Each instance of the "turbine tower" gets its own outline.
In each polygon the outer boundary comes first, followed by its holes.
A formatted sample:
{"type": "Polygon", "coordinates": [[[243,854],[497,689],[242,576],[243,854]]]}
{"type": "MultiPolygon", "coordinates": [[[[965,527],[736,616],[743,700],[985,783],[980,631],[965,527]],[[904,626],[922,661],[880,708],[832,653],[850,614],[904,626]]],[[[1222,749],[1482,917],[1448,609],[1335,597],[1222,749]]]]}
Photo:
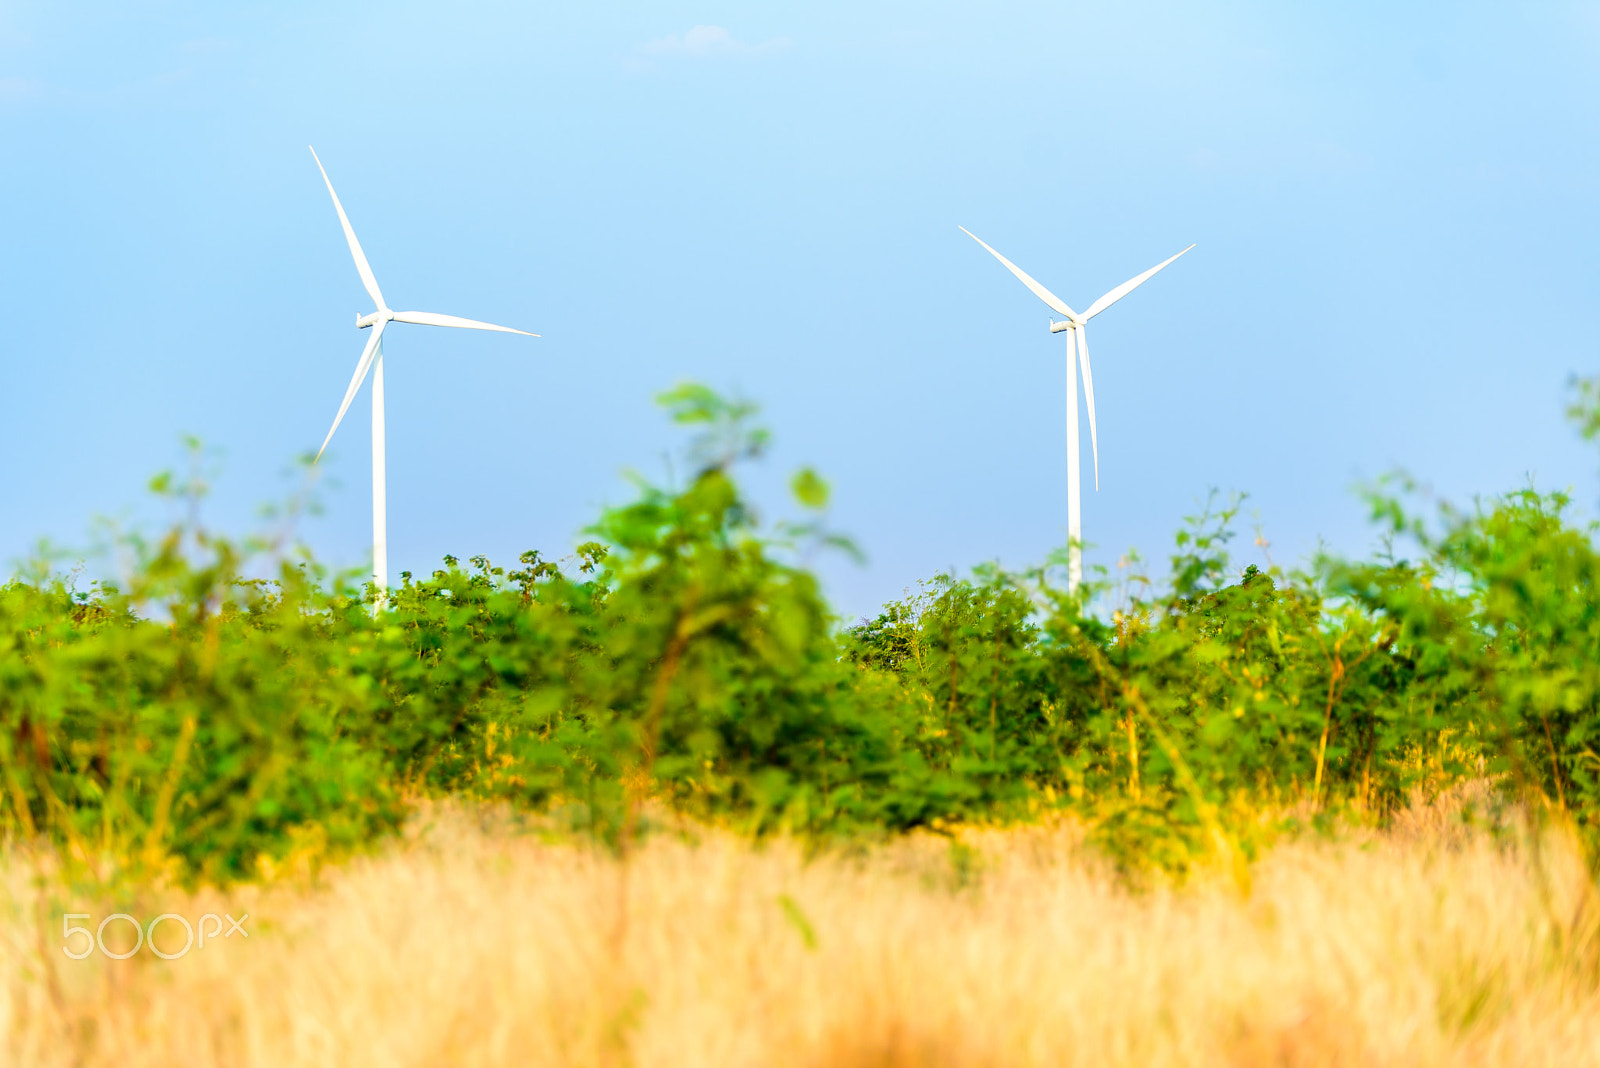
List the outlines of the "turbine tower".
{"type": "Polygon", "coordinates": [[[387,578],[386,494],[383,353],[382,340],[387,325],[391,322],[497,331],[538,337],[525,331],[445,314],[414,311],[392,311],[385,302],[372,271],[337,195],[313,148],[312,153],[329,192],[364,288],[376,305],[375,312],[356,318],[357,329],[373,328],[332,425],[317,455],[320,459],[369,371],[373,377],[372,401],[373,578],[377,594],[376,608],[386,605],[387,578]]]}
{"type": "Polygon", "coordinates": [[[1095,484],[1098,491],[1098,448],[1092,376],[1086,341],[1086,323],[1192,248],[1193,244],[1166,260],[1107,292],[1080,315],[1005,257],[963,227],[958,227],[989,252],[1052,310],[1067,317],[1061,321],[1051,320],[1050,333],[1067,332],[1067,399],[1068,477],[1069,592],[1077,590],[1082,580],[1081,537],[1080,442],[1077,391],[1077,367],[1080,354],[1094,461],[1095,484]]]}

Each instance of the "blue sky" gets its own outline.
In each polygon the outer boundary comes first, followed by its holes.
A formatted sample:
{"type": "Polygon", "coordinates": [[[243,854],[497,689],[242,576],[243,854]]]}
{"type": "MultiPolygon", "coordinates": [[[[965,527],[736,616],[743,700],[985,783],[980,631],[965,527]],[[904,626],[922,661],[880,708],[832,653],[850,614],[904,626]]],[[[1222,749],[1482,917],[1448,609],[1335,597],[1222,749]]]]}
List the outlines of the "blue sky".
{"type": "MultiPolygon", "coordinates": [[[[869,562],[822,564],[838,608],[860,614],[939,568],[1036,562],[1065,537],[1064,349],[1043,307],[956,227],[966,225],[1076,306],[1194,241],[1198,247],[1094,324],[1102,486],[1083,505],[1090,561],[1112,564],[1127,547],[1163,560],[1175,525],[1212,488],[1248,491],[1279,563],[1296,563],[1318,544],[1363,553],[1374,543],[1352,486],[1401,465],[1457,501],[1520,486],[1571,487],[1591,513],[1599,460],[1561,417],[1568,376],[1595,370],[1600,4],[813,3],[443,4],[0,3],[0,363],[1,559],[19,559],[38,538],[83,545],[93,515],[154,516],[141,487],[192,432],[219,450],[222,468],[210,521],[245,530],[257,504],[287,493],[292,459],[321,442],[365,338],[352,321],[369,309],[306,144],[318,147],[391,304],[488,319],[539,332],[541,339],[396,326],[387,342],[391,569],[429,570],[443,553],[567,552],[600,507],[626,499],[625,467],[658,476],[678,440],[649,398],[688,378],[761,401],[777,443],[753,484],[776,518],[787,472],[812,463],[834,484],[833,525],[857,537],[869,562]]],[[[320,557],[360,565],[370,539],[367,397],[363,392],[326,458],[325,513],[302,529],[320,557]]]]}

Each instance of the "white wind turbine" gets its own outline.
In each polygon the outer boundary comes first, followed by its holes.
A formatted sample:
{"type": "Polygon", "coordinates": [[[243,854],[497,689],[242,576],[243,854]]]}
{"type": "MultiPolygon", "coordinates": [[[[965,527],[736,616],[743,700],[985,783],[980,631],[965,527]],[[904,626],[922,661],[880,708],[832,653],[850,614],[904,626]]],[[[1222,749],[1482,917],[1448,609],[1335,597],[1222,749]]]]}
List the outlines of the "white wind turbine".
{"type": "Polygon", "coordinates": [[[363,285],[377,307],[376,311],[357,318],[357,329],[373,328],[332,425],[317,455],[319,461],[368,372],[372,371],[372,456],[374,581],[380,607],[386,603],[387,577],[384,393],[382,337],[386,326],[392,321],[433,326],[467,328],[536,336],[525,331],[445,314],[415,311],[392,311],[385,302],[372,271],[337,195],[313,148],[312,153],[326,184],[363,285]]]}
{"type": "Polygon", "coordinates": [[[1067,394],[1068,476],[1069,591],[1076,590],[1082,581],[1080,480],[1080,451],[1077,392],[1077,362],[1080,354],[1094,460],[1096,490],[1098,486],[1098,451],[1092,375],[1086,341],[1086,323],[1192,248],[1193,244],[1168,259],[1107,292],[1080,315],[1001,254],[963,227],[958,227],[988,251],[1052,310],[1067,317],[1064,321],[1051,321],[1050,332],[1068,332],[1067,394]]]}

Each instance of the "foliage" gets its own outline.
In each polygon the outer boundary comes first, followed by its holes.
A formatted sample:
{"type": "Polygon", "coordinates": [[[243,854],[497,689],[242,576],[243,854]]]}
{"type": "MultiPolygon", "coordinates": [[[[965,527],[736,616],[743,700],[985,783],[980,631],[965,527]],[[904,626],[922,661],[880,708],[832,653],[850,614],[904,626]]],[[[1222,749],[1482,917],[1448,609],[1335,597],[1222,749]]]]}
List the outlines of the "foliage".
{"type": "MultiPolygon", "coordinates": [[[[153,486],[189,509],[159,543],[123,538],[128,578],[83,589],[43,573],[0,586],[0,828],[54,839],[75,854],[220,881],[359,847],[393,828],[416,796],[471,795],[553,813],[626,849],[647,806],[661,806],[754,833],[846,834],[1017,818],[1064,807],[1091,821],[1096,838],[1129,868],[1185,869],[1203,858],[1245,863],[1289,818],[1319,820],[1334,812],[1380,821],[1410,794],[1486,775],[1574,820],[1592,843],[1600,839],[1600,569],[1593,533],[1570,524],[1566,497],[1524,491],[1427,521],[1385,484],[1367,496],[1391,549],[1367,562],[1320,558],[1305,572],[1233,566],[1227,551],[1240,501],[1211,502],[1179,532],[1164,585],[1135,569],[1068,590],[1064,554],[1021,573],[984,565],[965,578],[941,574],[871,619],[840,627],[802,561],[819,548],[854,549],[825,525],[828,485],[808,468],[790,481],[805,520],[765,527],[735,474],[769,443],[752,406],[690,384],[660,397],[675,421],[693,430],[688,485],[668,489],[638,478],[635,500],[602,513],[572,557],[556,562],[530,551],[509,571],[477,556],[379,595],[285,553],[285,538],[236,544],[203,530],[197,517],[204,479],[161,476],[153,486]]],[[[1574,414],[1582,427],[1600,426],[1592,386],[1580,387],[1574,414]]]]}

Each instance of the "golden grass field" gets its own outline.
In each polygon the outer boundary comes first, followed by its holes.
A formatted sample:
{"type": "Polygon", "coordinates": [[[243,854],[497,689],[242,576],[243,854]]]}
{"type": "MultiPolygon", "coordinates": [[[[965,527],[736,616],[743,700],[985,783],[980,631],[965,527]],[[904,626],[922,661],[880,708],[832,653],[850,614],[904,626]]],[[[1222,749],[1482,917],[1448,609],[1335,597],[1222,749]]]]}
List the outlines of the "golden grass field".
{"type": "Polygon", "coordinates": [[[1285,842],[1257,862],[1245,893],[1233,879],[1198,877],[1182,888],[1124,889],[1066,825],[966,833],[970,854],[933,835],[809,861],[793,843],[752,844],[719,832],[656,834],[624,863],[590,849],[513,831],[493,814],[441,808],[383,853],[305,878],[196,894],[146,892],[113,900],[76,899],[46,865],[14,848],[1,857],[0,1061],[15,1066],[364,1066],[635,1065],[643,1066],[1294,1065],[1600,1065],[1600,900],[1578,853],[1560,833],[1500,836],[1464,830],[1448,811],[1412,810],[1390,832],[1285,842]],[[144,950],[127,961],[63,956],[60,913],[120,911],[132,914],[249,912],[248,931],[165,963],[144,950]]]}

